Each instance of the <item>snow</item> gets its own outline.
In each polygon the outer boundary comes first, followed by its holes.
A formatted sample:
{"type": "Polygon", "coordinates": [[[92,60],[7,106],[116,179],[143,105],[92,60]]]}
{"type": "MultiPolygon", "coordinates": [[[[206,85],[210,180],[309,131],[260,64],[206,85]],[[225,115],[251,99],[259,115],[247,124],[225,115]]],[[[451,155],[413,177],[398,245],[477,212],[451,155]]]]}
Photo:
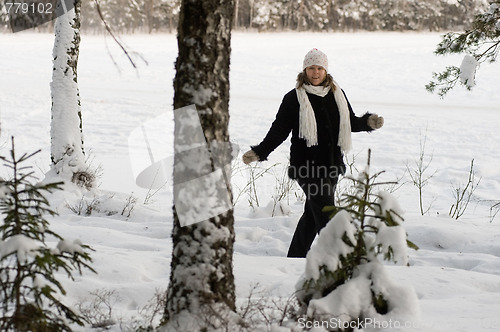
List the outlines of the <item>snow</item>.
{"type": "Polygon", "coordinates": [[[383,224],[378,225],[379,230],[375,238],[374,246],[380,246],[380,253],[386,253],[392,250],[394,255],[394,261],[406,265],[408,262],[408,255],[406,241],[400,239],[406,239],[406,232],[402,226],[397,226],[389,227],[383,224]]]}
{"type": "MultiPolygon", "coordinates": [[[[500,200],[500,169],[498,163],[500,96],[497,92],[500,65],[484,63],[476,74],[476,84],[471,93],[459,86],[443,100],[426,92],[424,86],[431,78],[431,73],[460,63],[462,56],[438,57],[432,53],[440,38],[440,33],[357,33],[353,34],[293,33],[233,33],[231,72],[230,139],[245,151],[265,136],[284,94],[293,88],[304,55],[314,46],[329,55],[331,73],[345,91],[356,113],[373,112],[385,117],[385,126],[375,133],[353,133],[353,152],[349,157],[360,170],[365,165],[367,148],[372,148],[371,172],[386,170],[381,179],[391,181],[401,175],[405,184],[393,193],[405,213],[403,225],[409,239],[420,247],[419,251],[408,250],[410,267],[390,265],[384,266],[394,285],[408,285],[415,290],[419,304],[409,303],[407,311],[420,311],[420,319],[408,328],[388,327],[382,331],[460,332],[471,331],[500,331],[498,295],[500,291],[500,229],[498,217],[490,223],[490,205],[500,200]],[[426,153],[432,156],[428,174],[436,172],[424,190],[424,205],[432,205],[427,215],[419,216],[418,191],[408,180],[406,169],[418,157],[420,132],[427,135],[426,153]],[[457,221],[446,216],[453,201],[451,184],[466,181],[472,157],[481,182],[465,215],[457,221]]],[[[166,290],[170,272],[173,191],[163,190],[146,199],[149,189],[137,186],[129,138],[135,128],[165,114],[168,119],[153,129],[146,126],[150,142],[160,142],[160,150],[153,153],[155,163],[173,154],[173,116],[172,112],[174,65],[176,54],[176,35],[121,36],[127,45],[147,58],[149,65],[140,63],[137,71],[131,68],[117,46],[103,36],[82,36],[78,78],[82,105],[84,144],[90,159],[103,170],[99,188],[88,194],[71,186],[63,193],[55,193],[50,200],[61,216],[50,218],[52,228],[70,242],[77,239],[95,249],[91,254],[96,275],[86,271],[73,282],[60,274],[69,304],[73,306],[97,289],[109,289],[119,295],[113,309],[114,319],[126,327],[158,289],[166,290]],[[68,209],[80,202],[95,207],[91,215],[77,214],[68,209]],[[122,213],[129,197],[138,198],[130,214],[122,213]],[[114,68],[107,47],[121,69],[114,68]]],[[[38,176],[48,171],[50,159],[50,90],[53,35],[28,32],[0,35],[0,58],[10,60],[0,63],[0,105],[2,118],[1,155],[7,155],[10,135],[15,135],[18,153],[43,149],[33,162],[38,176]]],[[[299,190],[292,191],[289,200],[290,214],[270,218],[276,178],[270,171],[256,181],[260,204],[253,209],[248,206],[247,195],[243,194],[236,207],[234,268],[238,301],[244,301],[255,283],[264,288],[267,296],[289,298],[306,269],[306,260],[285,258],[290,240],[303,208],[299,190]]],[[[287,165],[288,141],[273,153],[262,167],[278,164],[274,169],[279,170],[287,165]]],[[[248,171],[235,172],[233,190],[247,183],[248,171]]],[[[147,152],[144,159],[147,168],[151,163],[147,152]]],[[[394,320],[403,321],[405,317],[395,314],[394,320]]],[[[116,325],[110,331],[120,331],[116,325]]],[[[401,298],[405,292],[396,291],[401,298]]]]}
{"type": "MultiPolygon", "coordinates": [[[[368,328],[374,327],[375,323],[389,326],[389,322],[399,322],[399,325],[405,327],[409,322],[416,323],[420,314],[420,310],[416,296],[411,288],[402,286],[392,280],[387,274],[383,266],[377,262],[360,265],[359,273],[348,282],[342,285],[326,296],[319,299],[311,300],[308,309],[308,317],[317,317],[318,322],[327,321],[334,322],[338,325],[345,326],[368,328]],[[371,293],[371,289],[378,294],[383,294],[388,301],[388,313],[383,315],[378,314],[372,304],[371,293]],[[363,317],[361,323],[356,317],[363,317]]],[[[335,327],[333,323],[329,325],[335,327]]]]}
{"type": "Polygon", "coordinates": [[[479,66],[479,65],[478,61],[474,58],[474,56],[469,55],[464,56],[464,57],[460,67],[460,74],[459,76],[461,83],[465,85],[466,87],[471,88],[475,86],[475,77],[476,71],[479,66]]]}
{"type": "MultiPolygon", "coordinates": [[[[318,238],[317,245],[308,252],[306,261],[305,278],[308,279],[318,280],[320,276],[319,274],[321,266],[325,266],[329,271],[334,271],[341,266],[339,256],[346,256],[353,251],[353,248],[347,245],[342,239],[345,234],[352,243],[356,243],[354,235],[356,230],[348,213],[342,210],[341,212],[337,213],[330,223],[320,232],[320,236],[318,238]],[[322,236],[323,232],[326,234],[322,236]]],[[[300,283],[296,286],[300,289],[302,285],[300,283]]]]}
{"type": "Polygon", "coordinates": [[[65,240],[61,240],[57,245],[57,249],[59,250],[59,253],[67,252],[68,253],[73,254],[77,253],[84,254],[85,250],[82,246],[83,244],[80,239],[76,239],[72,241],[65,240]]]}
{"type": "MultiPolygon", "coordinates": [[[[10,193],[10,189],[6,186],[2,184],[0,184],[0,199],[2,199],[6,198],[9,193],[10,193]]],[[[4,180],[0,178],[0,181],[2,181],[4,180]]]]}
{"type": "Polygon", "coordinates": [[[373,245],[380,248],[380,253],[387,253],[391,250],[395,261],[404,265],[408,265],[408,247],[406,241],[406,234],[403,223],[404,212],[395,198],[389,193],[381,190],[378,194],[377,202],[380,206],[377,215],[380,216],[386,216],[390,215],[392,219],[397,225],[389,226],[375,218],[370,219],[370,224],[378,229],[373,245]]]}
{"type": "Polygon", "coordinates": [[[396,199],[388,192],[384,191],[380,191],[378,194],[377,204],[379,204],[379,208],[378,215],[381,216],[386,216],[389,212],[396,223],[400,224],[403,221],[404,211],[401,207],[396,199]]]}
{"type": "Polygon", "coordinates": [[[182,90],[187,94],[189,94],[193,96],[192,101],[193,104],[200,105],[204,105],[215,95],[212,89],[203,87],[202,85],[198,85],[196,89],[193,87],[189,85],[184,85],[182,90]]]}
{"type": "Polygon", "coordinates": [[[494,15],[495,11],[499,9],[499,5],[496,3],[491,3],[489,8],[488,10],[488,14],[493,15],[494,15]]]}
{"type": "Polygon", "coordinates": [[[37,253],[40,248],[40,243],[30,238],[23,235],[15,235],[10,237],[7,241],[0,241],[0,257],[5,257],[10,255],[14,253],[17,255],[17,259],[22,263],[26,263],[28,256],[35,257],[37,253]]]}

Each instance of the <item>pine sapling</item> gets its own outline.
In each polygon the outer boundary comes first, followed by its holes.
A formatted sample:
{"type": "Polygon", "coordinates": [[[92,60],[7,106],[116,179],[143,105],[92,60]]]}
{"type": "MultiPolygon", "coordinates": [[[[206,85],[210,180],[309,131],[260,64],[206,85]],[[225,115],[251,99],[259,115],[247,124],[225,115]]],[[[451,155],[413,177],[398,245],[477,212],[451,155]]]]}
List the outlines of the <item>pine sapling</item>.
{"type": "Polygon", "coordinates": [[[61,188],[61,183],[35,183],[33,173],[30,166],[24,166],[26,161],[39,152],[17,156],[14,147],[14,139],[12,139],[12,148],[10,152],[10,158],[0,157],[4,164],[11,172],[10,179],[0,181],[0,215],[2,219],[0,226],[0,331],[23,331],[42,332],[71,331],[71,324],[84,325],[81,317],[61,301],[66,292],[55,275],[56,272],[65,272],[72,281],[75,270],[81,274],[84,268],[94,272],[90,265],[91,260],[88,251],[93,249],[77,240],[69,242],[50,229],[46,216],[58,215],[51,207],[45,195],[61,188]],[[58,242],[56,247],[49,247],[47,240],[58,242]]]}
{"type": "Polygon", "coordinates": [[[402,226],[403,218],[401,208],[388,192],[374,193],[374,189],[380,186],[386,186],[388,182],[378,182],[377,178],[382,172],[373,175],[369,174],[370,156],[369,152],[367,168],[356,177],[349,178],[355,188],[355,194],[346,193],[342,197],[340,207],[328,207],[324,210],[332,212],[334,216],[320,234],[316,245],[312,247],[307,256],[305,274],[297,285],[297,298],[301,306],[300,313],[310,320],[322,320],[337,319],[337,322],[344,321],[346,329],[339,325],[338,330],[349,331],[352,326],[351,322],[377,315],[387,315],[392,309],[407,307],[409,311],[418,306],[414,305],[417,301],[414,292],[395,284],[388,276],[378,256],[390,262],[408,264],[408,248],[419,249],[416,245],[407,239],[407,235],[402,226]],[[393,297],[394,289],[407,295],[406,303],[396,303],[400,300],[393,297]]]}

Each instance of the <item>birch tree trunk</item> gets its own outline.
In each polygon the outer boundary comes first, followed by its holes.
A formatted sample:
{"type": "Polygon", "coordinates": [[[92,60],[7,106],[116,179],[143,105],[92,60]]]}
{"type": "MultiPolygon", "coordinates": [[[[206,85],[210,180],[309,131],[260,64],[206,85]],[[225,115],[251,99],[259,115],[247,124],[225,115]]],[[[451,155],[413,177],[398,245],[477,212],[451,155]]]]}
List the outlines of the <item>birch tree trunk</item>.
{"type": "Polygon", "coordinates": [[[172,233],[173,247],[170,281],[167,292],[167,301],[165,311],[166,331],[197,331],[216,328],[229,323],[234,316],[235,304],[235,290],[232,263],[234,236],[234,223],[230,182],[227,175],[231,173],[220,169],[229,163],[227,153],[213,153],[223,146],[229,146],[228,120],[230,43],[232,20],[234,10],[232,0],[183,0],[179,19],[178,34],[178,54],[174,84],[175,153],[174,160],[174,224],[172,233]],[[213,217],[183,227],[182,214],[194,213],[209,200],[222,193],[213,187],[222,188],[228,198],[230,208],[214,213],[213,217]],[[189,110],[188,105],[196,104],[198,127],[201,123],[202,139],[208,154],[203,152],[203,148],[191,152],[184,150],[181,146],[193,146],[185,142],[188,136],[196,136],[195,129],[187,131],[185,118],[189,110]],[[192,172],[198,172],[203,169],[197,178],[185,183],[184,192],[176,186],[176,179],[187,177],[193,178],[192,172]],[[208,194],[200,199],[194,198],[201,191],[210,192],[215,189],[215,195],[208,194]],[[215,182],[213,174],[224,174],[215,182]],[[187,205],[191,208],[181,210],[180,205],[187,205]]]}
{"type": "Polygon", "coordinates": [[[73,0],[72,7],[63,0],[59,0],[56,9],[58,16],[55,22],[55,38],[53,50],[53,72],[51,86],[52,109],[51,114],[51,152],[52,170],[64,180],[70,180],[87,186],[91,185],[85,160],[83,144],[82,121],[80,98],[77,76],[77,69],[80,41],[80,16],[81,0],[73,0]]]}

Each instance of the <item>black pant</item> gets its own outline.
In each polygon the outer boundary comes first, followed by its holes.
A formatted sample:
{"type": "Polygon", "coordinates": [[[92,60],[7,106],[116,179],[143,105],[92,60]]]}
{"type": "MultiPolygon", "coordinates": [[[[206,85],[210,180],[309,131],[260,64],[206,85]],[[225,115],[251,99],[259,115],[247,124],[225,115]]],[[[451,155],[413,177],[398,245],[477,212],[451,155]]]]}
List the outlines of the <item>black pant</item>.
{"type": "Polygon", "coordinates": [[[287,257],[298,257],[302,258],[306,256],[316,235],[328,223],[330,212],[325,213],[321,210],[326,206],[330,206],[334,205],[334,194],[338,178],[315,178],[311,179],[296,179],[306,196],[306,200],[304,208],[304,212],[298,223],[290,245],[287,257]]]}

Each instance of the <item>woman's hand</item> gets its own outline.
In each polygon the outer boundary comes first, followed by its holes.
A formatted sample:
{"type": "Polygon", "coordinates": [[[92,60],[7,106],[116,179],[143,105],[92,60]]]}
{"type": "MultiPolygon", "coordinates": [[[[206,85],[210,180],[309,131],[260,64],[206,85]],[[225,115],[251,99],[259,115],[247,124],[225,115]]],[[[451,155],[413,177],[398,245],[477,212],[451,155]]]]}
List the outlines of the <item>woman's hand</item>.
{"type": "Polygon", "coordinates": [[[373,114],[368,117],[367,122],[368,126],[372,128],[373,129],[377,129],[381,128],[384,124],[384,118],[377,115],[378,114],[373,114]]]}
{"type": "Polygon", "coordinates": [[[244,163],[248,165],[250,163],[254,161],[259,161],[260,159],[258,155],[252,150],[250,150],[243,154],[242,158],[244,163]]]}

